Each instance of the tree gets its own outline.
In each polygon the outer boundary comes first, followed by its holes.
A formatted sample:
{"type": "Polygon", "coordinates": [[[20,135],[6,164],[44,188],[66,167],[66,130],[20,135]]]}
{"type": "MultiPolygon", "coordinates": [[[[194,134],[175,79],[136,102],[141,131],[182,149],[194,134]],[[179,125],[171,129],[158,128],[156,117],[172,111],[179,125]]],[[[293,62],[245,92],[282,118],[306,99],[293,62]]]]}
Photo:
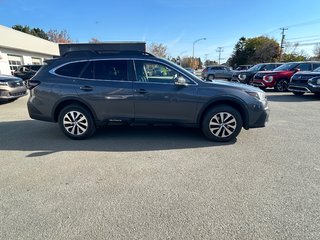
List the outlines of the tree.
{"type": "Polygon", "coordinates": [[[97,38],[91,38],[89,41],[89,43],[100,43],[101,41],[97,38]]]}
{"type": "Polygon", "coordinates": [[[306,56],[300,55],[301,54],[288,53],[284,53],[282,56],[282,61],[285,62],[291,62],[302,61],[306,61],[306,56]]]}
{"type": "Polygon", "coordinates": [[[47,36],[48,34],[48,39],[53,42],[58,43],[71,43],[72,41],[67,31],[65,30],[60,31],[53,29],[52,29],[48,31],[47,36]]]}
{"type": "Polygon", "coordinates": [[[317,44],[314,49],[313,51],[315,55],[316,58],[319,59],[320,59],[320,44],[317,44]]]}
{"type": "Polygon", "coordinates": [[[208,59],[208,60],[205,61],[204,66],[208,67],[207,66],[217,65],[219,63],[215,61],[213,61],[208,59]]]}
{"type": "Polygon", "coordinates": [[[233,67],[239,66],[237,65],[254,64],[264,62],[274,62],[278,59],[280,46],[274,39],[263,36],[253,38],[249,38],[241,37],[235,46],[232,56],[229,58],[227,63],[233,67]]]}
{"type": "Polygon", "coordinates": [[[15,25],[11,27],[14,29],[28,34],[47,40],[48,40],[48,36],[46,32],[43,30],[39,28],[30,28],[29,26],[25,25],[26,26],[19,25],[15,25]]]}
{"type": "Polygon", "coordinates": [[[167,58],[168,55],[167,50],[167,46],[163,45],[164,44],[151,43],[148,47],[148,52],[149,52],[159,57],[166,58],[167,58]]]}

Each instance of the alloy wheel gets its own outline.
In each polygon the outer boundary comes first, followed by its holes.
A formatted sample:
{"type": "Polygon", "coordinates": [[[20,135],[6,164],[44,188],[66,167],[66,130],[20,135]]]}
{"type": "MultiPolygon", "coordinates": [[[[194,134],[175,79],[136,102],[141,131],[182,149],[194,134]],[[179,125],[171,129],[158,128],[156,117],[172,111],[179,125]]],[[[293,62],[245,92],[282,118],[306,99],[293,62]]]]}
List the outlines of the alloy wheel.
{"type": "Polygon", "coordinates": [[[67,132],[75,136],[79,136],[83,134],[87,131],[88,127],[88,121],[84,114],[80,113],[82,112],[74,111],[70,111],[66,113],[63,118],[63,126],[67,132]]]}
{"type": "Polygon", "coordinates": [[[222,112],[215,114],[211,119],[209,123],[209,128],[212,134],[217,137],[220,138],[224,138],[228,137],[232,134],[233,134],[236,129],[237,125],[237,122],[235,117],[231,114],[227,112],[222,112]]]}

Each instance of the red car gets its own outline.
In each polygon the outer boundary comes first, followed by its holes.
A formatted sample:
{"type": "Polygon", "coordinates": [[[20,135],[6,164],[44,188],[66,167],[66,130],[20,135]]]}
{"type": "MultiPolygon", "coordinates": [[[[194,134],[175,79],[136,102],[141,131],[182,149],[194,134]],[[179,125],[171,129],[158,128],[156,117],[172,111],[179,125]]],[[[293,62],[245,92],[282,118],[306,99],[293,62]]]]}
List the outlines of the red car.
{"type": "Polygon", "coordinates": [[[283,92],[287,91],[290,80],[290,79],[296,72],[301,71],[312,71],[318,67],[320,66],[320,62],[292,62],[281,65],[281,66],[276,68],[272,71],[263,71],[259,72],[254,76],[253,80],[252,85],[259,87],[262,89],[270,88],[274,88],[276,91],[283,92]]]}

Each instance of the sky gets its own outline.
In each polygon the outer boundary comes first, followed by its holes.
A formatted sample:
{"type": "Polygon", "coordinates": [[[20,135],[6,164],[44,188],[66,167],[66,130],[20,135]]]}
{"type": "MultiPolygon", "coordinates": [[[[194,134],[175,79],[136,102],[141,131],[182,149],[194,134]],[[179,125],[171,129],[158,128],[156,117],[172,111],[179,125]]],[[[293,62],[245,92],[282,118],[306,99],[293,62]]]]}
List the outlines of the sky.
{"type": "Polygon", "coordinates": [[[192,56],[194,45],[194,55],[203,59],[218,60],[217,48],[222,46],[221,62],[226,61],[232,53],[234,46],[241,36],[248,38],[264,35],[271,37],[281,42],[281,27],[289,28],[285,32],[285,37],[288,42],[300,42],[297,52],[303,50],[309,56],[313,55],[314,45],[305,45],[309,43],[320,42],[320,0],[314,0],[244,0],[240,1],[234,0],[117,0],[93,0],[89,1],[79,0],[75,1],[69,0],[0,0],[0,24],[9,27],[18,24],[42,29],[46,31],[51,29],[66,30],[74,42],[87,42],[92,38],[96,38],[102,41],[144,41],[148,44],[153,43],[162,43],[168,47],[168,52],[172,57],[181,56],[192,56]],[[201,40],[193,44],[197,39],[206,38],[206,40],[201,40]]]}

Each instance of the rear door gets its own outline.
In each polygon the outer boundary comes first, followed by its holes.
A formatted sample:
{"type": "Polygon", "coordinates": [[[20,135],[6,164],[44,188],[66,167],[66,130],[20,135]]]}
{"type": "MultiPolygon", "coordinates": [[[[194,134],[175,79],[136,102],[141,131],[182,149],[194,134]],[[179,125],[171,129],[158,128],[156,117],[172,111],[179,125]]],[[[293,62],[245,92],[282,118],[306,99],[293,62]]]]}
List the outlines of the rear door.
{"type": "MultiPolygon", "coordinates": [[[[76,92],[79,97],[90,106],[92,107],[100,121],[110,120],[119,121],[132,119],[134,115],[133,108],[133,97],[132,82],[130,76],[130,63],[126,60],[117,60],[109,59],[107,60],[94,60],[83,62],[78,62],[67,65],[65,67],[73,68],[80,64],[82,65],[82,71],[74,71],[79,73],[79,75],[73,78],[73,83],[76,92]]],[[[61,68],[56,71],[56,73],[66,75],[61,68]]]]}

